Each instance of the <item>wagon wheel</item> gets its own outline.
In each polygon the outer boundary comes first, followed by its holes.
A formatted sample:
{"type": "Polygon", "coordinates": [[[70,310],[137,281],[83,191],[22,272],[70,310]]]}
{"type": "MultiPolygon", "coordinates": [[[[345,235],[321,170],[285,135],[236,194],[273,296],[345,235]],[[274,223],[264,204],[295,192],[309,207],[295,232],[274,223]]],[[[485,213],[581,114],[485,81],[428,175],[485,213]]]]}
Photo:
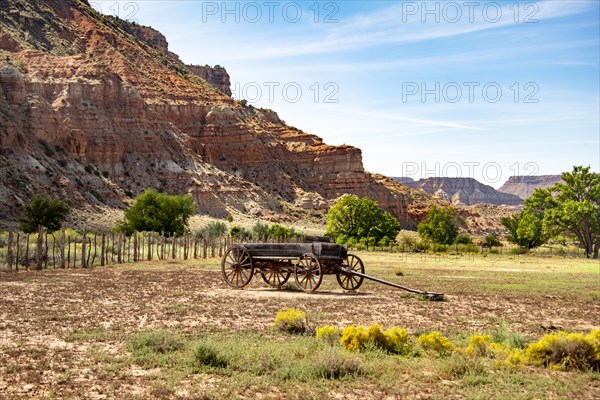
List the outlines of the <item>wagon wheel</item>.
{"type": "Polygon", "coordinates": [[[253,277],[253,265],[251,256],[245,248],[238,246],[234,246],[225,253],[221,266],[222,275],[224,280],[229,286],[240,289],[247,285],[253,277]]]}
{"type": "MultiPolygon", "coordinates": [[[[346,273],[342,270],[337,270],[336,277],[339,284],[344,290],[356,290],[360,287],[363,282],[364,278],[362,277],[346,273]]],[[[345,262],[340,266],[343,268],[352,271],[358,272],[364,275],[364,267],[363,263],[360,258],[352,254],[348,254],[345,262]]]]}
{"type": "Polygon", "coordinates": [[[323,277],[319,260],[313,254],[306,254],[301,257],[298,264],[295,267],[295,278],[297,286],[306,292],[314,292],[320,285],[323,277]]]}
{"type": "Polygon", "coordinates": [[[269,285],[273,287],[280,287],[286,283],[291,275],[291,271],[287,270],[273,269],[265,269],[260,271],[260,273],[264,281],[269,285]]]}

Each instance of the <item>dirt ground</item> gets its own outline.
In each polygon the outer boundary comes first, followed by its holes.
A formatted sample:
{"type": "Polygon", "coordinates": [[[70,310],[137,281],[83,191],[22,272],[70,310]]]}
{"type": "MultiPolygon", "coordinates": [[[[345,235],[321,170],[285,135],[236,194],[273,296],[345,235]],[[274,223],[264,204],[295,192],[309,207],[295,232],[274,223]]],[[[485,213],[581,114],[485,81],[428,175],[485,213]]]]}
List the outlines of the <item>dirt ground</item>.
{"type": "MultiPolygon", "coordinates": [[[[49,270],[0,274],[0,398],[107,398],[107,387],[118,385],[120,393],[145,395],[139,384],[146,371],[131,370],[127,379],[116,381],[104,378],[90,363],[91,344],[71,339],[75,335],[87,332],[111,332],[100,341],[103,353],[116,355],[126,351],[122,340],[116,338],[144,330],[165,327],[181,333],[233,331],[270,332],[276,311],[286,307],[299,308],[308,312],[310,322],[316,325],[327,323],[339,325],[380,323],[385,326],[404,326],[411,333],[438,329],[448,334],[459,332],[476,333],[504,324],[512,331],[538,337],[548,329],[587,330],[600,325],[600,302],[595,294],[587,299],[588,288],[576,291],[557,289],[553,291],[525,290],[510,293],[501,290],[485,292],[484,286],[526,284],[527,280],[515,283],[515,269],[503,273],[502,269],[480,275],[471,273],[467,270],[430,269],[423,273],[413,273],[408,266],[406,276],[397,277],[390,272],[384,277],[408,286],[446,293],[447,301],[437,302],[424,301],[405,292],[367,281],[357,293],[343,293],[333,276],[326,276],[320,290],[314,294],[268,288],[257,275],[246,290],[232,290],[224,284],[214,261],[207,266],[196,262],[149,263],[133,266],[100,268],[93,270],[49,270]]],[[[589,290],[596,289],[592,279],[589,290]]]]}

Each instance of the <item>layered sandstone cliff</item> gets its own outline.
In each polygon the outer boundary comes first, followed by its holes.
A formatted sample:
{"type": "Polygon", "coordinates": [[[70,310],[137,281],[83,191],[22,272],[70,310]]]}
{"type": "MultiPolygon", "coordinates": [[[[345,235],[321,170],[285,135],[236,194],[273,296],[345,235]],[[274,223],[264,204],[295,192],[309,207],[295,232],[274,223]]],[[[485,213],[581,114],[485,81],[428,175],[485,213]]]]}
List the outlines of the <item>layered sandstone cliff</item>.
{"type": "Polygon", "coordinates": [[[348,146],[329,146],[317,137],[284,124],[273,111],[241,106],[227,94],[229,78],[224,69],[205,69],[187,66],[168,50],[166,39],[150,28],[129,25],[126,21],[100,16],[85,1],[73,0],[8,0],[0,3],[0,136],[0,210],[4,221],[14,219],[17,207],[37,193],[49,193],[65,198],[75,207],[109,206],[123,208],[129,199],[149,187],[172,193],[191,193],[195,198],[200,212],[220,216],[233,212],[277,218],[287,206],[321,210],[345,192],[370,197],[398,217],[405,228],[414,228],[434,199],[422,192],[410,189],[385,177],[364,172],[361,150],[348,146]]]}
{"type": "Polygon", "coordinates": [[[496,191],[493,187],[483,184],[472,178],[433,177],[413,182],[407,182],[406,185],[416,189],[420,189],[435,196],[448,201],[455,205],[471,205],[484,203],[488,204],[499,205],[517,206],[522,204],[522,199],[517,196],[496,191]]]}
{"type": "Polygon", "coordinates": [[[543,189],[554,186],[557,183],[561,182],[561,175],[542,175],[538,176],[511,176],[505,184],[497,190],[500,192],[506,193],[518,196],[522,199],[527,199],[537,188],[543,189]]]}

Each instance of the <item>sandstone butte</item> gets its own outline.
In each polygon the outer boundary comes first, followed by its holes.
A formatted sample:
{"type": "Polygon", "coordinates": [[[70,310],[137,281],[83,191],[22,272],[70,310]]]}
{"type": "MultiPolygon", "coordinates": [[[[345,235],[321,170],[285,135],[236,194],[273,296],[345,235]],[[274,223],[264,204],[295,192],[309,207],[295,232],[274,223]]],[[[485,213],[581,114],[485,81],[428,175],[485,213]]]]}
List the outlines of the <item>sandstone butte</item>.
{"type": "MultiPolygon", "coordinates": [[[[371,198],[398,218],[405,229],[415,228],[432,203],[448,204],[421,191],[412,189],[381,175],[367,173],[363,167],[361,150],[351,146],[333,146],[323,143],[322,139],[285,124],[274,111],[242,105],[231,98],[228,75],[225,69],[186,65],[173,53],[169,52],[166,37],[153,29],[99,14],[84,0],[5,0],[0,3],[0,209],[2,224],[14,223],[19,207],[37,193],[42,193],[65,198],[74,209],[98,210],[108,208],[123,209],[129,200],[150,187],[172,194],[192,194],[201,213],[221,218],[229,213],[253,216],[274,221],[282,220],[293,209],[295,213],[323,211],[339,196],[348,193],[371,198]]],[[[480,211],[465,208],[461,212],[466,218],[466,229],[472,232],[497,227],[496,223],[482,220],[480,211]]]]}

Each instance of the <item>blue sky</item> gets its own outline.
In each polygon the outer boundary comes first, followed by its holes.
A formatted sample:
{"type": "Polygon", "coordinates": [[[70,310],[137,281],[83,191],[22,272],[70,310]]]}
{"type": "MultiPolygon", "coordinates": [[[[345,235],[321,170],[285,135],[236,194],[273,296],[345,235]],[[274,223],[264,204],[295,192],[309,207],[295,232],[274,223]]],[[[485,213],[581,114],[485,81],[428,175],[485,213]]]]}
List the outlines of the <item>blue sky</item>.
{"type": "Polygon", "coordinates": [[[192,1],[89,1],[96,9],[154,27],[166,35],[170,48],[187,63],[225,66],[230,74],[235,98],[246,98],[255,106],[275,109],[287,123],[321,137],[329,144],[348,144],[361,147],[366,170],[391,176],[407,175],[416,179],[432,176],[471,176],[497,188],[511,175],[554,174],[571,169],[573,164],[591,165],[596,172],[600,167],[599,65],[600,49],[600,6],[598,1],[362,1],[258,1],[254,2],[192,1]]]}

